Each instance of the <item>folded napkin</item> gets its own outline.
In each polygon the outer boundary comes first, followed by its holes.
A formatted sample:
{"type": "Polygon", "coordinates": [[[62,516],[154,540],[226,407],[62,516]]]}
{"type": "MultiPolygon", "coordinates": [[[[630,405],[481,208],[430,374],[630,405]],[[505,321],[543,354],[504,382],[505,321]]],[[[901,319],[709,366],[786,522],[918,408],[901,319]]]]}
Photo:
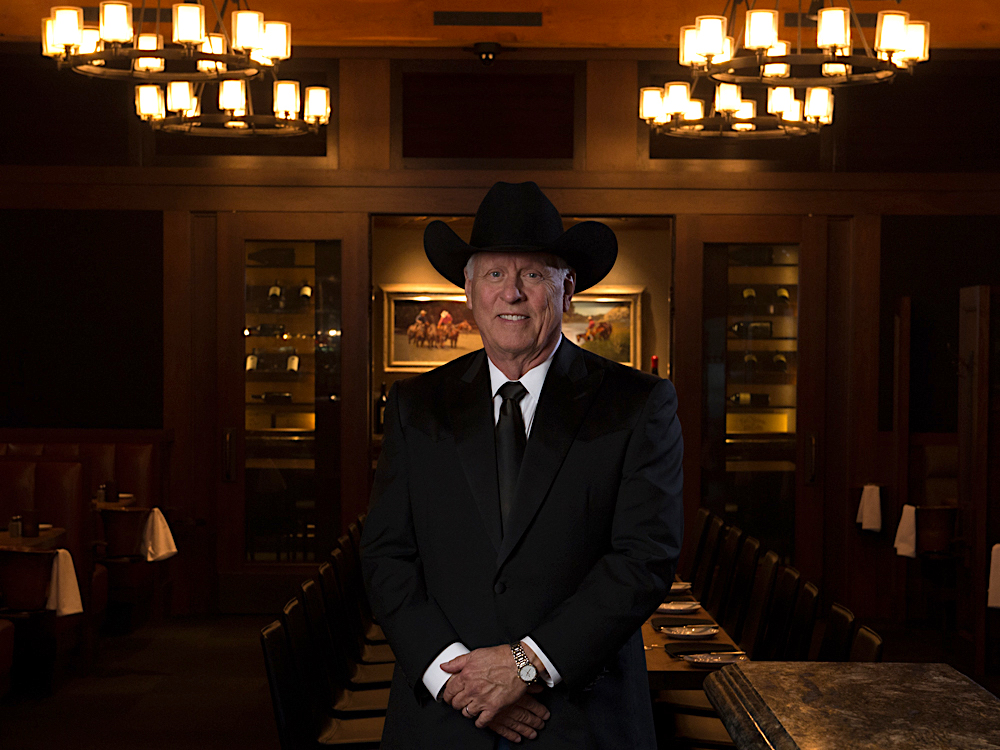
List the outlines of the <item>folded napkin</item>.
{"type": "Polygon", "coordinates": [[[988,592],[988,607],[996,608],[1000,608],[1000,544],[995,544],[992,548],[988,592]]]}
{"type": "Polygon", "coordinates": [[[911,505],[905,504],[903,508],[894,543],[894,546],[898,555],[912,558],[916,557],[916,522],[915,507],[911,505]]]}
{"type": "Polygon", "coordinates": [[[154,506],[148,516],[143,535],[143,546],[146,551],[146,558],[149,562],[164,560],[176,554],[177,550],[170,530],[161,511],[154,506]]]}
{"type": "Polygon", "coordinates": [[[864,487],[861,498],[857,515],[856,521],[862,524],[862,530],[881,531],[881,514],[880,491],[878,486],[869,484],[864,487]]]}
{"type": "Polygon", "coordinates": [[[65,549],[58,549],[56,557],[53,562],[49,588],[49,594],[46,606],[47,609],[56,611],[56,616],[62,616],[75,614],[83,612],[82,602],[71,553],[65,549]]]}
{"type": "Polygon", "coordinates": [[[721,643],[707,644],[669,643],[664,646],[665,651],[672,656],[678,656],[709,653],[739,653],[743,651],[737,646],[721,643]]]}
{"type": "Polygon", "coordinates": [[[654,629],[673,627],[680,627],[696,625],[715,625],[714,620],[705,618],[677,617],[663,616],[652,617],[651,624],[654,629]]]}

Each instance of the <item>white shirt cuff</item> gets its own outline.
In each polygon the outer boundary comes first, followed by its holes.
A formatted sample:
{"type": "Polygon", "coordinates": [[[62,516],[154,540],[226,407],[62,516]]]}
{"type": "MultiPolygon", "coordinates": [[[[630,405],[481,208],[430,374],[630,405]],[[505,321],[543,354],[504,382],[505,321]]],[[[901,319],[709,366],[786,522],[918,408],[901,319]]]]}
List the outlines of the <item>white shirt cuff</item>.
{"type": "Polygon", "coordinates": [[[440,701],[440,694],[451,674],[441,669],[440,665],[462,655],[470,653],[469,649],[459,642],[455,642],[444,649],[431,663],[423,674],[422,681],[430,694],[436,701],[440,701]]]}
{"type": "Polygon", "coordinates": [[[533,640],[528,635],[520,640],[531,649],[543,664],[548,675],[548,678],[543,675],[539,675],[548,687],[552,688],[561,681],[561,676],[555,666],[533,640]]]}

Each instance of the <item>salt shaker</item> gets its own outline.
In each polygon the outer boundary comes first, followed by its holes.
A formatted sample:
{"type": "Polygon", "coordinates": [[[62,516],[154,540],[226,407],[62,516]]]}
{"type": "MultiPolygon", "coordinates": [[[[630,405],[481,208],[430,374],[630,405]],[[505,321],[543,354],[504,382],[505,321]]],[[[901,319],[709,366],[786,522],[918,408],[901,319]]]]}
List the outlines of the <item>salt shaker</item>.
{"type": "Polygon", "coordinates": [[[18,538],[22,536],[22,516],[18,515],[14,515],[9,523],[8,530],[8,535],[12,538],[18,538]]]}

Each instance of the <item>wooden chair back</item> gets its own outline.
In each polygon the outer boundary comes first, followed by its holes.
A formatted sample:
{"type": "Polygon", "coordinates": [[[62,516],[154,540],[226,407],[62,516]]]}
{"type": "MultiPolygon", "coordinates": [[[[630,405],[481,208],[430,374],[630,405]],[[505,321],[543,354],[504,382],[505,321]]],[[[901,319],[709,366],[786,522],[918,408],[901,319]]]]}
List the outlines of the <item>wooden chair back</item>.
{"type": "Polygon", "coordinates": [[[788,638],[781,658],[786,661],[806,661],[810,653],[818,608],[819,594],[818,588],[812,583],[805,581],[800,588],[792,615],[788,638]]]}
{"type": "Polygon", "coordinates": [[[681,580],[688,581],[692,580],[693,573],[698,567],[704,544],[705,533],[711,513],[706,507],[698,508],[694,524],[686,531],[683,545],[693,547],[693,552],[684,565],[677,571],[681,580]]]}
{"type": "Polygon", "coordinates": [[[692,594],[698,599],[707,594],[714,573],[719,546],[724,527],[724,522],[722,518],[716,516],[711,518],[708,524],[698,566],[694,573],[692,580],[692,594]]]}
{"type": "Polygon", "coordinates": [[[744,540],[737,561],[729,591],[722,608],[720,623],[725,631],[730,634],[739,633],[742,627],[753,584],[759,554],[760,542],[756,538],[748,536],[744,540]]]}
{"type": "Polygon", "coordinates": [[[842,662],[847,659],[855,625],[855,616],[849,609],[835,602],[832,605],[818,653],[817,660],[827,662],[842,662]]]}
{"type": "Polygon", "coordinates": [[[867,626],[860,626],[855,634],[848,659],[851,662],[882,662],[883,640],[877,633],[867,626]]]}
{"type": "Polygon", "coordinates": [[[720,548],[715,572],[704,604],[705,608],[718,622],[721,618],[721,610],[730,590],[737,560],[744,532],[732,525],[725,535],[720,548]]]}
{"type": "Polygon", "coordinates": [[[754,659],[762,639],[765,623],[765,615],[769,608],[779,562],[777,554],[769,550],[760,560],[758,564],[743,626],[737,641],[750,658],[754,659]]]}
{"type": "Polygon", "coordinates": [[[778,573],[771,604],[766,619],[766,627],[758,658],[762,660],[774,660],[779,659],[787,644],[791,622],[800,583],[800,574],[798,570],[787,565],[778,573]]]}

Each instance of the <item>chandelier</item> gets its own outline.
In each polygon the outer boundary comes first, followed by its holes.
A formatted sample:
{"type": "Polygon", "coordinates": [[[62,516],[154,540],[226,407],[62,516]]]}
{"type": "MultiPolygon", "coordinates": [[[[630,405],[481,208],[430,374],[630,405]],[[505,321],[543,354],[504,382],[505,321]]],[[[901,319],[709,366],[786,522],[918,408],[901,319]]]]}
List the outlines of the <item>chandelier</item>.
{"type": "Polygon", "coordinates": [[[654,132],[680,137],[781,138],[811,134],[833,122],[834,88],[890,81],[901,70],[911,71],[916,64],[928,59],[929,23],[909,20],[909,13],[894,10],[878,12],[874,49],[868,43],[851,0],[846,0],[847,7],[825,7],[816,1],[816,52],[802,54],[802,8],[799,0],[797,47],[792,55],[790,42],[778,39],[779,10],[753,9],[750,0],[728,0],[721,16],[699,15],[692,26],[681,27],[679,63],[691,69],[693,82],[668,82],[662,87],[641,88],[639,115],[654,132]],[[747,5],[742,33],[730,37],[739,4],[747,5]],[[716,87],[709,103],[693,96],[701,81],[716,87]],[[745,98],[744,87],[757,87],[758,98],[745,98]],[[852,24],[858,37],[852,40],[852,24]],[[863,50],[853,50],[858,41],[863,50]]]}
{"type": "Polygon", "coordinates": [[[236,0],[229,30],[222,21],[229,0],[224,0],[222,13],[211,0],[216,19],[214,31],[206,34],[206,7],[194,1],[173,4],[171,44],[166,47],[159,26],[159,11],[152,31],[144,31],[145,4],[143,0],[135,26],[131,2],[100,2],[98,25],[85,25],[82,7],[51,7],[50,16],[42,20],[42,55],[54,58],[60,70],[67,68],[86,76],[135,83],[135,113],[156,130],[202,136],[289,136],[313,132],[330,121],[330,90],[326,87],[307,87],[301,97],[299,81],[278,79],[278,64],[291,56],[291,24],[264,20],[263,15],[236,0]],[[267,72],[271,73],[273,96],[273,114],[255,114],[249,83],[267,72]],[[218,112],[203,112],[203,104],[217,100],[218,112]]]}

